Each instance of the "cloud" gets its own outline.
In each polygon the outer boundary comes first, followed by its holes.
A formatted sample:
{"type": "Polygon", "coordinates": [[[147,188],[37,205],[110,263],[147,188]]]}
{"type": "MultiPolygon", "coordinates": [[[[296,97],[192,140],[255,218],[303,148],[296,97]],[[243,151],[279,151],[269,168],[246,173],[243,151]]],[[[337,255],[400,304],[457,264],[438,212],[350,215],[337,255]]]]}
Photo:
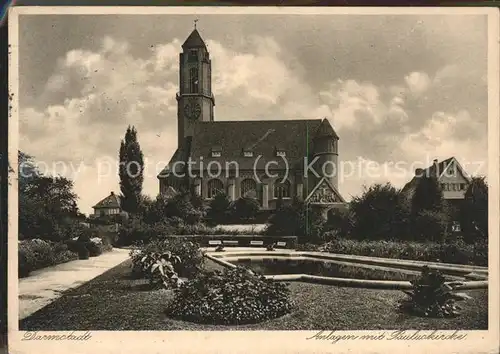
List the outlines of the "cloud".
{"type": "Polygon", "coordinates": [[[412,72],[405,77],[405,81],[407,85],[410,92],[418,96],[426,92],[429,88],[431,84],[431,80],[427,74],[422,72],[412,72]]]}
{"type": "MultiPolygon", "coordinates": [[[[304,69],[297,64],[292,68],[286,51],[274,38],[267,36],[249,36],[244,49],[229,48],[216,41],[207,41],[212,61],[213,89],[216,98],[215,119],[220,120],[329,118],[340,136],[340,160],[349,162],[365,160],[387,170],[374,177],[360,167],[360,173],[341,182],[340,189],[346,196],[360,194],[361,185],[389,181],[402,186],[410,176],[402,173],[392,164],[400,160],[408,163],[436,156],[448,157],[454,156],[472,160],[485,152],[486,122],[475,117],[476,112],[456,101],[451,105],[434,93],[444,92],[451,97],[462,89],[463,74],[451,64],[436,73],[432,78],[422,70],[410,71],[387,87],[370,81],[345,78],[322,83],[321,87],[315,87],[305,79],[304,69]]],[[[21,149],[50,166],[59,166],[51,170],[74,178],[76,191],[80,198],[79,206],[85,212],[112,190],[118,191],[117,162],[119,144],[129,124],[136,126],[140,143],[148,164],[144,187],[146,194],[155,195],[158,191],[157,174],[169,160],[177,145],[177,106],[175,95],[178,90],[178,61],[181,42],[177,38],[168,43],[150,46],[148,52],[138,57],[129,43],[105,36],[96,50],[73,49],[61,56],[43,91],[31,106],[20,108],[21,149]],[[79,167],[62,171],[57,162],[79,167]]]]}

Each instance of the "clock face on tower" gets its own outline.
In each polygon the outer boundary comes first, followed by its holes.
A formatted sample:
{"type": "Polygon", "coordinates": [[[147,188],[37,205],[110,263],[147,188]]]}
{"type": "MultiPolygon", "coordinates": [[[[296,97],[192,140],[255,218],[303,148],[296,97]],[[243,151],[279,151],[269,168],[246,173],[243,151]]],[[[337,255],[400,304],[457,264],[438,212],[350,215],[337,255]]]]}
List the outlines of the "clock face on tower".
{"type": "Polygon", "coordinates": [[[201,113],[201,107],[199,103],[194,100],[189,100],[184,107],[184,113],[187,118],[192,119],[198,119],[201,113]]]}

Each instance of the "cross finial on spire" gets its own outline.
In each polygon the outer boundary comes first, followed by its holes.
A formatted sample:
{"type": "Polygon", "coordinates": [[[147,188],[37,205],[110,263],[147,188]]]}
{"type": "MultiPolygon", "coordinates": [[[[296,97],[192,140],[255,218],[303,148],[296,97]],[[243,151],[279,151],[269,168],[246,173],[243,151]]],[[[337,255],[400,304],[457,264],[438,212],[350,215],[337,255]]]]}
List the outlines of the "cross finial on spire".
{"type": "Polygon", "coordinates": [[[194,26],[195,30],[197,26],[197,22],[200,20],[196,19],[194,21],[194,26]]]}

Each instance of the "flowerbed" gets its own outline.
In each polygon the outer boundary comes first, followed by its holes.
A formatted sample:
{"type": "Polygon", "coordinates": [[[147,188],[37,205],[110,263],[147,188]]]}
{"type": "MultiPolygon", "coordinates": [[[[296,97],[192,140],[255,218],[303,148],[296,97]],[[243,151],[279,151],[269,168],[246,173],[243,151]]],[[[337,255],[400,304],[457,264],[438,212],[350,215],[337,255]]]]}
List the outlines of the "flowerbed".
{"type": "Polygon", "coordinates": [[[198,323],[222,324],[226,325],[233,324],[246,324],[259,322],[280,317],[290,312],[292,308],[292,302],[290,298],[290,292],[287,284],[271,281],[261,276],[250,274],[246,268],[239,268],[202,273],[192,279],[182,284],[176,289],[174,298],[167,308],[167,314],[171,317],[198,323]]]}
{"type": "Polygon", "coordinates": [[[428,242],[424,243],[414,242],[378,241],[361,241],[349,239],[336,239],[336,240],[320,245],[305,244],[298,247],[299,250],[316,251],[321,251],[334,253],[389,258],[450,263],[461,264],[473,264],[481,266],[487,266],[488,260],[487,244],[482,244],[478,243],[473,245],[460,241],[446,243],[428,242]]]}

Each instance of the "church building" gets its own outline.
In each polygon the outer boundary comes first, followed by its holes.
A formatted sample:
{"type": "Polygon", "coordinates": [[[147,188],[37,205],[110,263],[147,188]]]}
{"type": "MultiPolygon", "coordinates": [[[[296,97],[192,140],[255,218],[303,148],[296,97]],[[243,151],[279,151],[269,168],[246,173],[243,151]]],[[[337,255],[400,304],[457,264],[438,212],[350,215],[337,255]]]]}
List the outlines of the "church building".
{"type": "Polygon", "coordinates": [[[345,201],[338,191],[338,136],[327,119],[227,121],[217,121],[214,114],[215,100],[211,82],[212,64],[208,48],[195,27],[182,46],[179,69],[179,90],[177,94],[178,146],[165,169],[158,175],[160,192],[164,194],[172,191],[189,190],[207,201],[211,200],[219,193],[224,193],[232,201],[242,197],[257,198],[262,210],[275,210],[278,200],[285,201],[297,197],[307,202],[329,208],[344,205],[345,201]]]}

